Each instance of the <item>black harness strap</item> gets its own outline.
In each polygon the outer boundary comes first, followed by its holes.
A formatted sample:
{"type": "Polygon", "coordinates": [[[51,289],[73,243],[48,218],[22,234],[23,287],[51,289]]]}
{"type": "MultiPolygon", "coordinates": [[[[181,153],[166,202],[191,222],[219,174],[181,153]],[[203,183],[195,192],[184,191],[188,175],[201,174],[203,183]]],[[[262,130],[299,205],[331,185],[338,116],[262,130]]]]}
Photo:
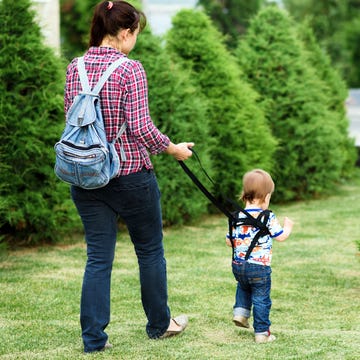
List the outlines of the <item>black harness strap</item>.
{"type": "MultiPolygon", "coordinates": [[[[259,230],[252,241],[245,256],[245,260],[247,261],[253,249],[256,245],[260,237],[270,233],[266,225],[271,211],[269,210],[265,210],[260,213],[257,218],[255,218],[238,204],[231,200],[227,200],[232,206],[236,208],[236,211],[229,211],[226,206],[216,199],[214,195],[210,193],[183,161],[178,161],[181,167],[194,183],[213,204],[228,218],[229,228],[229,235],[232,246],[232,257],[234,260],[234,246],[232,232],[233,234],[233,227],[244,225],[252,226],[259,229],[259,230]],[[239,211],[246,215],[246,217],[239,217],[239,211]]],[[[191,149],[197,160],[202,170],[208,179],[214,184],[214,183],[203,167],[197,154],[193,149],[191,149]]]]}
{"type": "Polygon", "coordinates": [[[269,233],[268,229],[266,225],[268,221],[270,214],[270,210],[264,210],[258,215],[257,219],[262,223],[263,227],[259,229],[259,230],[256,234],[249,247],[245,256],[245,257],[246,262],[249,258],[252,251],[257,244],[260,237],[267,235],[269,233]]]}

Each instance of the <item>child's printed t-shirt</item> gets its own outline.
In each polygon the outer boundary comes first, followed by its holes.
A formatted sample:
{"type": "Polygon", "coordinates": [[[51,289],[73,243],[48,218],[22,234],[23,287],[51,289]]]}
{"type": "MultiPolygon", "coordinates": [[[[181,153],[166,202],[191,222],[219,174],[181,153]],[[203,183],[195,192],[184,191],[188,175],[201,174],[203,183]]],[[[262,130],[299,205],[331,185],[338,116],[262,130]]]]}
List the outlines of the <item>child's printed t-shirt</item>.
{"type": "MultiPolygon", "coordinates": [[[[267,224],[267,226],[271,235],[260,237],[256,245],[250,255],[248,262],[266,266],[270,266],[272,257],[272,238],[279,236],[283,231],[283,229],[273,212],[271,212],[267,224]]],[[[258,229],[251,226],[243,225],[244,226],[239,226],[233,229],[234,259],[232,259],[239,262],[245,260],[246,253],[253,239],[258,231],[258,229]]],[[[246,209],[255,219],[263,209],[246,209]]],[[[246,217],[246,215],[240,212],[238,217],[246,217]]],[[[227,234],[227,238],[229,238],[229,234],[227,234]]]]}

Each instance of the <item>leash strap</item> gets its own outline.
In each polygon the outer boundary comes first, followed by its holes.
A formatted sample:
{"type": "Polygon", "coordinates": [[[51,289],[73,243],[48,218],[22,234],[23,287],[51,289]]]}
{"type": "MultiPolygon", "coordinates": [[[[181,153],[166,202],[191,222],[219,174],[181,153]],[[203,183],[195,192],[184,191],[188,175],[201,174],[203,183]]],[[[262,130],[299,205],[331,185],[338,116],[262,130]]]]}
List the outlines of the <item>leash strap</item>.
{"type": "MultiPolygon", "coordinates": [[[[270,210],[265,210],[259,214],[257,218],[255,218],[248,212],[239,205],[239,204],[232,200],[226,200],[236,208],[235,212],[230,211],[219,201],[215,197],[200,181],[183,161],[179,160],[178,162],[184,171],[201,191],[228,219],[229,227],[229,236],[232,246],[232,257],[234,260],[234,246],[232,232],[233,227],[239,225],[246,225],[258,228],[259,230],[252,241],[245,256],[245,260],[247,261],[253,249],[256,245],[260,237],[269,233],[268,229],[266,225],[270,214],[270,210]],[[238,215],[239,211],[246,215],[246,218],[239,218],[238,215]]],[[[195,150],[191,149],[197,160],[202,170],[211,183],[215,185],[214,181],[210,177],[203,167],[199,158],[195,150]]]]}
{"type": "MultiPolygon", "coordinates": [[[[187,175],[188,175],[195,184],[211,202],[224,214],[230,219],[230,218],[234,220],[236,220],[235,219],[232,213],[209,192],[206,188],[193,173],[187,166],[183,161],[178,161],[180,165],[183,169],[187,175]]],[[[193,149],[193,153],[195,153],[193,149]]]]}

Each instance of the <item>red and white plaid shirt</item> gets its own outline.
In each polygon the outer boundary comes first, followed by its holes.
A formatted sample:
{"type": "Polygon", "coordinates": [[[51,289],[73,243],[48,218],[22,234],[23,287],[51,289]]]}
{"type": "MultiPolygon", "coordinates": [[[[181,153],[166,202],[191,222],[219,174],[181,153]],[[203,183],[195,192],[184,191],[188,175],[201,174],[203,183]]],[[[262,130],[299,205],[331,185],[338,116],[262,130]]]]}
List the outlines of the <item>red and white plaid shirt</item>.
{"type": "MultiPolygon", "coordinates": [[[[144,167],[152,170],[152,165],[148,151],[152,154],[157,154],[164,151],[169,145],[170,141],[168,137],[160,132],[151,120],[148,105],[148,90],[146,74],[140,62],[130,59],[120,65],[108,79],[100,93],[100,102],[108,141],[112,141],[116,136],[122,124],[126,121],[127,127],[120,139],[126,155],[126,161],[122,161],[118,175],[126,175],[139,171],[144,167]]],[[[102,47],[91,47],[85,55],[85,67],[88,74],[90,87],[93,88],[109,65],[125,55],[112,48],[102,47]]],[[[69,109],[75,96],[82,90],[77,68],[77,62],[75,58],[68,66],[67,71],[64,98],[65,115],[69,109]]],[[[116,146],[118,153],[120,153],[120,146],[117,141],[116,146]]]]}

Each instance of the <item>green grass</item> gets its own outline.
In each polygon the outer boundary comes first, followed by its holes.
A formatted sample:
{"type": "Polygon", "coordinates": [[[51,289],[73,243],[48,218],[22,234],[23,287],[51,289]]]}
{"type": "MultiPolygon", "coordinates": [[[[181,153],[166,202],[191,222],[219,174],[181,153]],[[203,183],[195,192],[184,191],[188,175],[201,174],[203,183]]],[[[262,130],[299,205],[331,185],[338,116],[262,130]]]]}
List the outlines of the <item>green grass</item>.
{"type": "Polygon", "coordinates": [[[273,304],[271,313],[272,331],[277,337],[277,342],[255,345],[252,331],[236,328],[232,322],[232,309],[235,291],[235,284],[230,265],[231,250],[225,244],[224,237],[227,230],[227,220],[222,216],[212,216],[195,225],[165,230],[165,246],[168,268],[169,303],[173,316],[184,312],[190,316],[189,328],[180,336],[161,341],[149,340],[144,330],[146,321],[140,300],[137,261],[126,232],[119,235],[112,279],[112,319],[107,331],[114,348],[103,353],[83,355],[79,321],[79,301],[83,269],[86,256],[82,239],[72,245],[40,248],[10,252],[0,263],[0,359],[71,359],[94,358],[119,359],[317,359],[358,359],[360,351],[360,259],[358,246],[360,237],[360,180],[340,187],[334,196],[324,199],[272,207],[281,220],[285,214],[295,220],[294,233],[285,243],[274,243],[272,296],[273,304]]]}

